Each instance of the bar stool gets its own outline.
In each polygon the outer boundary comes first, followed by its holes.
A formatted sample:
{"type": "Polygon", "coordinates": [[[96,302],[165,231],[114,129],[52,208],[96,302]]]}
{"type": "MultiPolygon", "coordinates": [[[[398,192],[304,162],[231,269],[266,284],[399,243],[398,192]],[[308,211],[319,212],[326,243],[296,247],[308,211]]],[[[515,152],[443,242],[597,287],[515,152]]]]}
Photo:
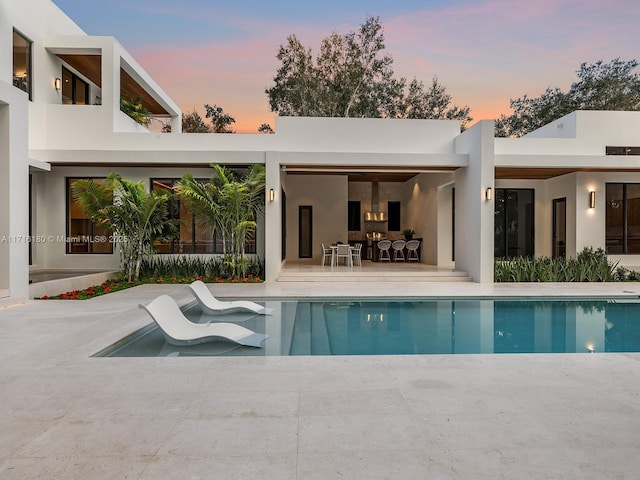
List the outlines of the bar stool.
{"type": "Polygon", "coordinates": [[[377,245],[379,250],[379,259],[378,257],[379,262],[387,261],[390,262],[391,260],[389,250],[391,247],[391,241],[387,240],[380,240],[377,245]]]}
{"type": "Polygon", "coordinates": [[[419,258],[417,252],[420,242],[417,240],[411,240],[406,242],[407,254],[407,261],[409,262],[416,261],[414,262],[419,262],[419,258]]]}
{"type": "Polygon", "coordinates": [[[403,249],[405,248],[406,242],[403,240],[397,240],[392,243],[392,247],[394,251],[393,257],[393,261],[396,262],[400,262],[398,261],[404,262],[405,260],[403,249]]]}

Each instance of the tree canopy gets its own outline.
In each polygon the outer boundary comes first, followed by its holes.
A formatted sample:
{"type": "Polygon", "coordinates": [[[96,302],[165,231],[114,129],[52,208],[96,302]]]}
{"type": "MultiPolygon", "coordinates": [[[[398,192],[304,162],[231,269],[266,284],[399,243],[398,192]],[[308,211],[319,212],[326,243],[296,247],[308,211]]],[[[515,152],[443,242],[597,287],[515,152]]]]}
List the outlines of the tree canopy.
{"type": "Polygon", "coordinates": [[[333,33],[322,40],[319,53],[314,59],[311,48],[306,47],[295,35],[288,36],[286,44],[280,46],[277,57],[281,64],[274,78],[274,85],[266,90],[271,111],[283,116],[398,118],[446,119],[459,120],[463,127],[472,120],[469,107],[459,107],[451,104],[452,98],[434,76],[430,88],[425,88],[424,83],[415,79],[408,83],[404,77],[394,77],[392,57],[385,53],[383,28],[378,17],[368,17],[357,31],[344,34],[333,33]]]}
{"type": "MultiPolygon", "coordinates": [[[[235,119],[231,116],[225,113],[223,109],[217,105],[211,106],[205,103],[206,117],[210,119],[212,125],[207,125],[200,115],[195,109],[191,112],[182,114],[182,133],[236,133],[231,129],[231,124],[235,123],[235,119]]],[[[166,133],[171,132],[171,127],[170,123],[166,123],[162,128],[162,132],[166,133]]]]}
{"type": "Polygon", "coordinates": [[[192,112],[182,115],[182,133],[211,133],[211,128],[204,121],[194,108],[192,112]]]}
{"type": "Polygon", "coordinates": [[[496,135],[503,137],[519,137],[576,110],[618,110],[635,111],[640,110],[640,75],[633,70],[639,65],[636,60],[625,61],[617,58],[606,64],[601,60],[593,64],[582,63],[577,71],[578,80],[573,83],[568,91],[564,92],[558,87],[548,87],[540,97],[532,98],[525,94],[522,98],[510,99],[510,108],[514,111],[510,116],[502,115],[496,121],[496,135]]]}
{"type": "Polygon", "coordinates": [[[212,133],[235,133],[231,127],[231,125],[235,122],[235,118],[224,112],[223,108],[216,105],[210,106],[209,104],[205,104],[206,114],[206,118],[211,119],[212,129],[212,133]]]}

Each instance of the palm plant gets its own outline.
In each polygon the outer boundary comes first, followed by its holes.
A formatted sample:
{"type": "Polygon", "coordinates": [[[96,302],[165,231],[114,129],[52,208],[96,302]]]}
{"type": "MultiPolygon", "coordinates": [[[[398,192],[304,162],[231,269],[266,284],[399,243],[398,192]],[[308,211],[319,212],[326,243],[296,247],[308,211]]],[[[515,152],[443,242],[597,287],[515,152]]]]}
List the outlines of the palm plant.
{"type": "Polygon", "coordinates": [[[191,174],[186,174],[176,186],[175,190],[186,202],[202,226],[218,232],[222,237],[225,260],[234,278],[244,277],[248,263],[245,254],[245,241],[255,234],[257,217],[263,214],[264,204],[265,170],[263,165],[253,165],[242,175],[216,164],[212,164],[214,172],[209,183],[198,182],[191,174]]]}
{"type": "Polygon", "coordinates": [[[91,220],[111,230],[120,248],[121,269],[128,281],[135,281],[139,279],[141,261],[144,256],[153,253],[153,242],[158,239],[171,237],[175,234],[176,228],[175,221],[169,218],[168,211],[169,194],[161,191],[146,192],[143,182],[134,183],[123,178],[115,173],[110,173],[105,183],[98,183],[92,180],[79,180],[72,183],[73,196],[91,220]]]}

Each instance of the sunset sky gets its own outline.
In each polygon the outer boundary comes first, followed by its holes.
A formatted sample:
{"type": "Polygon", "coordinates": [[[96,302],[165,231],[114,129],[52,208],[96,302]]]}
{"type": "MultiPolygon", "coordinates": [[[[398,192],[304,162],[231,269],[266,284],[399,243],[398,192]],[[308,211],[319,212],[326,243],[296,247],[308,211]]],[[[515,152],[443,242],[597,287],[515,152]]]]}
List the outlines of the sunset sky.
{"type": "Polygon", "coordinates": [[[240,133],[255,133],[262,122],[274,125],[274,114],[270,112],[265,89],[270,87],[279,64],[275,56],[289,34],[294,34],[317,54],[321,39],[333,32],[344,33],[358,28],[368,15],[379,16],[384,27],[387,53],[393,56],[396,76],[421,79],[428,83],[434,75],[444,84],[456,104],[470,106],[473,122],[510,113],[509,100],[525,95],[538,96],[549,86],[567,89],[576,78],[575,73],[582,62],[638,59],[640,4],[637,0],[385,0],[358,0],[311,2],[288,0],[265,2],[242,0],[224,2],[213,0],[53,0],[59,7],[90,35],[108,35],[116,37],[186,113],[196,108],[203,115],[205,103],[220,105],[237,120],[233,128],[240,133]]]}

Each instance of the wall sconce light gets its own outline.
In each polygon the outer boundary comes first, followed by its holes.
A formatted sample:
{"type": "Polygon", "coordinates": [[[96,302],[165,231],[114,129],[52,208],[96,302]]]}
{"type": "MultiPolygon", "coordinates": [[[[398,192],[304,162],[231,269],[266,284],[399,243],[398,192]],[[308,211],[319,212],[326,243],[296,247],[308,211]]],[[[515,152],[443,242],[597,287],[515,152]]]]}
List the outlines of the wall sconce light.
{"type": "Polygon", "coordinates": [[[58,93],[61,89],[61,79],[59,78],[55,78],[54,83],[54,87],[58,93]]]}
{"type": "Polygon", "coordinates": [[[594,209],[596,204],[595,193],[595,191],[590,191],[589,194],[589,207],[590,209],[594,209]]]}
{"type": "Polygon", "coordinates": [[[275,193],[274,189],[270,189],[269,192],[269,201],[272,202],[274,201],[275,197],[275,193]]]}
{"type": "Polygon", "coordinates": [[[485,191],[485,197],[486,201],[490,201],[492,198],[492,189],[491,187],[487,187],[485,191]]]}

